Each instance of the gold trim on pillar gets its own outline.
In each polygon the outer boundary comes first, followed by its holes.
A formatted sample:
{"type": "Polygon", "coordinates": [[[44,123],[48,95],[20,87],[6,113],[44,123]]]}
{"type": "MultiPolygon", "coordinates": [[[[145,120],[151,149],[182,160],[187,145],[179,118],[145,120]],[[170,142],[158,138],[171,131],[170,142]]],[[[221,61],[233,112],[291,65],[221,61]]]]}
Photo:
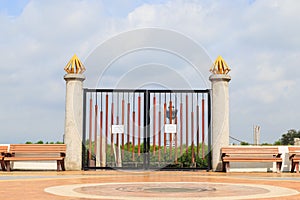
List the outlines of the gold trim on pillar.
{"type": "Polygon", "coordinates": [[[71,59],[67,64],[64,69],[68,74],[81,74],[86,70],[84,66],[75,53],[74,55],[71,59]]]}
{"type": "Polygon", "coordinates": [[[214,74],[228,74],[231,69],[230,68],[221,56],[218,56],[218,57],[215,61],[213,65],[210,69],[210,71],[214,74]]]}

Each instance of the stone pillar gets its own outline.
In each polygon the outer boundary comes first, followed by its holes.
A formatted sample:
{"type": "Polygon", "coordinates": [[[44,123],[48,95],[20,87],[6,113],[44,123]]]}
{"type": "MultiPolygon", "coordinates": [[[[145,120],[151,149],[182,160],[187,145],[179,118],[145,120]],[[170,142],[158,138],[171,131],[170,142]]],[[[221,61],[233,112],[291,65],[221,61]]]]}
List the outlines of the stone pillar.
{"type": "Polygon", "coordinates": [[[66,84],[66,94],[65,117],[65,121],[64,142],[67,148],[66,153],[65,162],[65,166],[66,170],[82,170],[82,145],[83,107],[83,81],[85,80],[85,76],[82,74],[85,69],[81,62],[79,60],[75,54],[65,68],[65,70],[67,73],[64,77],[66,84]]]}
{"type": "Polygon", "coordinates": [[[83,82],[85,78],[82,74],[67,74],[63,77],[66,81],[66,97],[65,120],[65,124],[64,143],[66,144],[67,148],[65,163],[66,170],[81,170],[82,152],[82,135],[83,103],[83,82]]]}
{"type": "Polygon", "coordinates": [[[212,96],[212,171],[222,171],[221,153],[220,151],[222,147],[225,147],[229,145],[229,94],[228,87],[231,77],[227,74],[230,70],[224,60],[220,56],[216,61],[214,67],[210,70],[214,73],[208,78],[211,82],[212,96]]]}

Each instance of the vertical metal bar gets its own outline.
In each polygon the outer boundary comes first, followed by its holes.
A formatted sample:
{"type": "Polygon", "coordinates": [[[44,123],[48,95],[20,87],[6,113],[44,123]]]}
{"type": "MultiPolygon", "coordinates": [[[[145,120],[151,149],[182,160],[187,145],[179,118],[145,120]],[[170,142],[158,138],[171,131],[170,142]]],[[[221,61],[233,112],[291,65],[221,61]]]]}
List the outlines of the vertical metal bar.
{"type": "Polygon", "coordinates": [[[135,159],[135,93],[133,93],[133,107],[132,122],[133,120],[132,127],[132,161],[136,160],[135,159]]]}
{"type": "Polygon", "coordinates": [[[149,136],[150,132],[150,98],[149,91],[145,91],[144,94],[144,169],[149,169],[150,161],[149,151],[150,147],[150,140],[149,136]]]}
{"type": "MultiPolygon", "coordinates": [[[[122,123],[123,127],[124,125],[125,118],[124,120],[125,117],[124,116],[125,112],[124,114],[125,108],[124,94],[123,92],[122,105],[122,123]]],[[[124,159],[124,131],[122,134],[122,159],[124,159]]]]}
{"type": "Polygon", "coordinates": [[[188,94],[186,94],[186,154],[188,154],[188,148],[189,146],[188,141],[188,137],[189,133],[188,130],[189,122],[188,118],[189,114],[188,107],[188,94]]]}
{"type": "MultiPolygon", "coordinates": [[[[166,99],[165,97],[164,108],[164,126],[165,128],[166,120],[166,107],[167,107],[166,103],[166,99]]],[[[167,134],[164,129],[164,154],[166,154],[166,143],[167,141],[166,140],[167,134]]]]}
{"type": "Polygon", "coordinates": [[[140,94],[139,92],[138,101],[138,156],[140,156],[140,153],[141,151],[140,147],[141,143],[140,145],[141,139],[141,99],[140,94]]]}
{"type": "Polygon", "coordinates": [[[206,158],[205,157],[205,101],[203,95],[202,96],[202,159],[206,158]]]}
{"type": "Polygon", "coordinates": [[[158,133],[158,160],[160,163],[161,148],[161,127],[162,129],[161,122],[161,94],[159,94],[159,105],[158,120],[158,130],[159,128],[158,133]]]}
{"type": "Polygon", "coordinates": [[[146,111],[147,107],[147,99],[146,101],[147,95],[145,91],[144,93],[144,114],[143,119],[144,117],[143,122],[144,120],[143,131],[144,140],[143,143],[144,143],[143,148],[144,157],[143,160],[143,168],[146,169],[147,169],[147,154],[146,156],[147,150],[147,115],[146,117],[147,113],[146,111]]]}
{"type": "MultiPolygon", "coordinates": [[[[120,164],[119,163],[119,158],[120,160],[119,155],[119,133],[116,133],[116,163],[120,164]]],[[[117,101],[116,99],[117,109],[116,124],[119,125],[119,93],[117,93],[117,101]]]]}
{"type": "Polygon", "coordinates": [[[146,144],[147,148],[147,169],[149,169],[150,165],[150,92],[148,91],[146,91],[146,125],[147,129],[146,134],[147,132],[147,146],[146,144]]]}
{"type": "Polygon", "coordinates": [[[99,95],[101,96],[100,100],[101,98],[100,105],[100,135],[99,133],[100,137],[100,162],[101,164],[100,164],[102,168],[102,161],[103,162],[102,158],[103,154],[103,148],[102,150],[103,146],[102,144],[103,142],[103,117],[102,102],[102,93],[99,95]]]}
{"type": "Polygon", "coordinates": [[[98,129],[97,131],[98,125],[97,127],[98,123],[97,124],[98,120],[98,106],[97,97],[97,93],[95,94],[96,96],[96,100],[95,109],[94,130],[94,149],[95,161],[95,165],[96,167],[97,152],[97,133],[98,129]]]}
{"type": "MultiPolygon", "coordinates": [[[[169,139],[170,137],[169,141],[170,139],[169,144],[169,157],[171,161],[172,158],[172,145],[173,147],[172,138],[172,133],[169,133],[169,139]]],[[[170,114],[169,119],[169,123],[172,124],[172,113],[173,115],[172,110],[172,105],[173,107],[171,97],[171,92],[170,94],[170,98],[169,105],[170,105],[169,112],[169,116],[170,114]]]]}
{"type": "Polygon", "coordinates": [[[178,145],[178,137],[176,136],[178,136],[177,132],[178,134],[177,128],[178,126],[177,125],[178,121],[177,112],[176,113],[177,107],[177,93],[175,96],[175,110],[176,114],[175,119],[176,131],[174,141],[175,139],[175,151],[174,149],[175,153],[175,162],[177,165],[178,157],[178,149],[177,151],[178,145]]]}
{"type": "Polygon", "coordinates": [[[105,110],[105,152],[107,156],[107,151],[108,135],[108,128],[109,130],[108,125],[108,94],[106,94],[105,110]]]}
{"type": "Polygon", "coordinates": [[[153,123],[152,121],[153,125],[153,155],[155,155],[156,151],[156,99],[155,94],[154,92],[153,103],[153,123]]]}
{"type": "Polygon", "coordinates": [[[194,105],[193,99],[194,101],[194,94],[192,94],[192,101],[191,116],[191,148],[192,160],[192,164],[196,163],[195,162],[195,158],[194,147],[194,107],[193,103],[194,105]]]}
{"type": "Polygon", "coordinates": [[[132,114],[133,119],[132,128],[132,159],[134,162],[135,158],[135,111],[133,111],[133,116],[132,114]]]}
{"type": "Polygon", "coordinates": [[[88,153],[89,165],[92,158],[92,152],[91,154],[92,148],[92,111],[93,113],[92,109],[93,105],[92,107],[93,100],[92,102],[92,94],[90,95],[89,108],[89,146],[88,153]]]}
{"type": "MultiPolygon", "coordinates": [[[[112,92],[112,96],[111,111],[111,124],[110,124],[111,126],[114,125],[114,99],[113,95],[114,95],[112,92]]],[[[113,156],[114,142],[114,136],[111,130],[111,151],[110,153],[111,157],[113,156]]],[[[112,158],[111,161],[112,163],[112,158]]]]}
{"type": "Polygon", "coordinates": [[[86,102],[87,104],[86,99],[86,93],[87,93],[86,89],[84,89],[83,94],[83,125],[82,142],[82,169],[85,169],[87,166],[86,157],[86,153],[85,155],[86,151],[86,102]]]}
{"type": "Polygon", "coordinates": [[[183,151],[183,108],[182,97],[182,93],[179,95],[181,95],[180,106],[180,155],[182,155],[183,151]]]}
{"type": "Polygon", "coordinates": [[[208,161],[207,160],[208,165],[208,170],[211,170],[212,169],[212,165],[211,160],[212,162],[211,151],[211,90],[208,90],[210,91],[206,94],[208,95],[207,97],[208,113],[207,120],[208,118],[208,157],[207,155],[208,161]]]}
{"type": "Polygon", "coordinates": [[[196,110],[197,108],[196,113],[196,120],[197,136],[197,157],[199,157],[200,151],[200,145],[199,147],[200,139],[200,132],[199,127],[200,129],[199,124],[199,100],[198,95],[199,95],[197,92],[196,96],[197,94],[197,103],[196,110]]]}
{"type": "Polygon", "coordinates": [[[129,98],[129,94],[128,92],[128,97],[127,112],[127,150],[129,153],[130,149],[130,105],[129,98]]]}

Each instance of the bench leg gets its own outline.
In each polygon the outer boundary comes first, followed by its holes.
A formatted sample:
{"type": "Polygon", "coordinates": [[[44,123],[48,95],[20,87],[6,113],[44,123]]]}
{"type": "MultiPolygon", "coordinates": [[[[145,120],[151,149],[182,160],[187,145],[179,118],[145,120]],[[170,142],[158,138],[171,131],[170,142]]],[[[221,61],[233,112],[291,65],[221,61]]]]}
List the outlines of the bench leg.
{"type": "Polygon", "coordinates": [[[57,160],[57,171],[61,171],[59,170],[65,171],[64,160],[57,160]]]}
{"type": "Polygon", "coordinates": [[[11,171],[10,162],[11,161],[5,161],[6,171],[11,171]]]}
{"type": "Polygon", "coordinates": [[[291,168],[291,173],[293,173],[295,169],[295,164],[293,160],[292,159],[291,168]]]}
{"type": "Polygon", "coordinates": [[[299,173],[299,162],[297,162],[295,163],[296,173],[299,173]]]}
{"type": "Polygon", "coordinates": [[[230,168],[230,166],[229,162],[223,162],[222,165],[222,171],[225,172],[229,172],[230,168]]]}
{"type": "Polygon", "coordinates": [[[61,161],[57,160],[57,171],[60,171],[60,162],[61,161]]]}
{"type": "Polygon", "coordinates": [[[278,162],[276,163],[277,173],[278,173],[282,172],[281,171],[282,162],[278,162]]]}
{"type": "Polygon", "coordinates": [[[3,171],[7,170],[5,168],[5,164],[4,160],[1,160],[1,165],[2,171],[3,171]]]}
{"type": "Polygon", "coordinates": [[[61,167],[62,171],[65,171],[65,167],[64,160],[61,160],[61,167]]]}
{"type": "Polygon", "coordinates": [[[222,172],[226,172],[226,167],[225,164],[226,166],[225,162],[222,162],[222,172]]]}

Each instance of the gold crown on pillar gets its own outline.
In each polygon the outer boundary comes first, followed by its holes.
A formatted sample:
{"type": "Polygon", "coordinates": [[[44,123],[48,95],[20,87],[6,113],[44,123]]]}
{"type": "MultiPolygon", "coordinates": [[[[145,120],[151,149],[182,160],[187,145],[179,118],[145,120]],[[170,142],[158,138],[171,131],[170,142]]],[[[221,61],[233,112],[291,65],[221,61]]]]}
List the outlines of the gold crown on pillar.
{"type": "Polygon", "coordinates": [[[221,56],[218,56],[218,57],[215,61],[213,65],[210,69],[210,71],[214,74],[228,74],[231,69],[230,68],[221,56]]]}
{"type": "Polygon", "coordinates": [[[81,74],[86,70],[84,66],[75,53],[74,55],[71,59],[67,64],[64,69],[68,74],[81,74]]]}

